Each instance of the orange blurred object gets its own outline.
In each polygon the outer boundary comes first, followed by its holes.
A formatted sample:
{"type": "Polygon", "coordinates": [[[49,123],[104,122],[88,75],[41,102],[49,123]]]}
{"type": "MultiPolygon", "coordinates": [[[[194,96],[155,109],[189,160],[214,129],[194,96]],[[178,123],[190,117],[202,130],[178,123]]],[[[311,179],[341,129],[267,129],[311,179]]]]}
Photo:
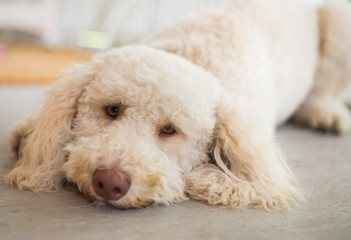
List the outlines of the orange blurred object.
{"type": "Polygon", "coordinates": [[[59,78],[61,70],[71,65],[75,62],[79,63],[88,61],[92,58],[92,54],[83,50],[73,49],[63,49],[45,48],[29,46],[10,45],[10,46],[1,45],[0,54],[0,84],[28,84],[49,83],[59,78]]]}

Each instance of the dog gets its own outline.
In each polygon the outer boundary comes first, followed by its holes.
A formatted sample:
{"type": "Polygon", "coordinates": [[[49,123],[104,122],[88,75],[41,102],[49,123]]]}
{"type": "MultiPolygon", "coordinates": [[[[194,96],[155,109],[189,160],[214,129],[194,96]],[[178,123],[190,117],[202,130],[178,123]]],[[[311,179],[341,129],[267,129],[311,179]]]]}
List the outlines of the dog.
{"type": "Polygon", "coordinates": [[[312,128],[341,133],[350,128],[350,112],[340,98],[342,91],[351,81],[351,5],[345,0],[330,0],[318,6],[305,1],[273,0],[262,1],[246,0],[234,0],[228,6],[200,13],[161,31],[137,44],[114,49],[97,55],[89,62],[77,65],[67,70],[64,78],[54,83],[48,93],[40,111],[17,124],[11,132],[10,142],[12,151],[19,153],[19,160],[15,166],[5,177],[5,183],[21,190],[44,191],[56,191],[65,182],[73,182],[92,202],[109,204],[122,209],[145,207],[150,204],[167,204],[180,202],[190,197],[211,204],[234,208],[253,206],[268,209],[285,209],[304,199],[302,191],[285,158],[274,139],[275,127],[291,118],[295,122],[312,128]]]}

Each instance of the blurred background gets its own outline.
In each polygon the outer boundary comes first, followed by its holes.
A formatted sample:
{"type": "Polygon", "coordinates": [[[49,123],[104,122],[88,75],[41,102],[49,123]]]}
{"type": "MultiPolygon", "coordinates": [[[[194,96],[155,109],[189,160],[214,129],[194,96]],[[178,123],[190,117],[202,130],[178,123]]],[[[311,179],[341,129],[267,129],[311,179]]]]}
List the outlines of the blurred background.
{"type": "Polygon", "coordinates": [[[2,41],[17,38],[16,34],[24,33],[21,37],[25,37],[22,41],[36,42],[48,46],[58,46],[104,48],[116,46],[138,40],[146,35],[151,34],[160,28],[173,23],[183,17],[189,12],[207,8],[224,2],[224,0],[111,0],[0,0],[0,40],[2,41]]]}
{"type": "Polygon", "coordinates": [[[94,52],[124,45],[138,41],[164,27],[172,24],[192,12],[213,7],[228,0],[103,0],[0,0],[0,84],[25,83],[43,83],[50,82],[58,78],[58,74],[62,68],[69,65],[73,62],[81,62],[89,60],[94,52]]]}
{"type": "MultiPolygon", "coordinates": [[[[0,0],[0,84],[38,84],[51,82],[59,78],[61,70],[75,62],[81,62],[88,61],[95,52],[136,42],[166,26],[173,24],[184,17],[200,10],[206,9],[225,4],[228,0],[0,0]]],[[[347,95],[351,97],[351,89],[347,95]]]]}

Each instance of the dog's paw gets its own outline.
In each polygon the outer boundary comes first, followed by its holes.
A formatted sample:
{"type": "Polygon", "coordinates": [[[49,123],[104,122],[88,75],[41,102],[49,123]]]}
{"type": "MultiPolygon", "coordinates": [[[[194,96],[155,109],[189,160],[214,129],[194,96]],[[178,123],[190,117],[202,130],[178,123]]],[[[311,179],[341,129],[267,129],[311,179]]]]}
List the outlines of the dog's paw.
{"type": "Polygon", "coordinates": [[[317,100],[309,101],[303,104],[300,108],[296,113],[293,119],[296,123],[310,127],[318,130],[327,131],[339,133],[343,133],[349,130],[351,121],[349,108],[347,108],[345,104],[338,100],[332,99],[319,99],[317,100]]]}
{"type": "Polygon", "coordinates": [[[248,195],[242,194],[240,184],[234,184],[233,180],[227,175],[222,171],[214,165],[210,164],[206,164],[197,168],[190,173],[185,176],[186,188],[186,193],[194,199],[198,200],[205,201],[212,205],[222,205],[226,207],[239,208],[247,206],[251,203],[248,195]]]}
{"type": "Polygon", "coordinates": [[[297,202],[303,200],[302,194],[295,188],[288,184],[286,189],[280,188],[278,192],[275,184],[279,182],[272,182],[272,186],[267,186],[267,189],[262,189],[257,182],[249,182],[238,179],[239,181],[233,179],[216,166],[211,164],[204,164],[185,175],[186,189],[186,193],[193,199],[205,201],[212,205],[221,205],[230,208],[240,208],[249,206],[262,207],[268,210],[288,209],[297,202]]]}

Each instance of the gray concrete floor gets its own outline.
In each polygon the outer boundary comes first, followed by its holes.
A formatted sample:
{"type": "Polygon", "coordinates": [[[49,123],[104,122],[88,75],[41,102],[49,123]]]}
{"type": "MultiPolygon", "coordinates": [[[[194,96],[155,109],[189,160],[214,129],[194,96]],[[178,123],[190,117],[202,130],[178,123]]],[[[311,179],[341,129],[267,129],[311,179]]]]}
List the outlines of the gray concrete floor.
{"type": "MultiPolygon", "coordinates": [[[[4,240],[27,239],[320,239],[351,239],[351,133],[341,136],[318,133],[287,124],[279,129],[277,139],[290,162],[302,185],[304,190],[307,194],[307,201],[292,209],[292,211],[270,212],[260,209],[247,209],[236,210],[207,205],[201,202],[191,200],[178,204],[168,206],[156,205],[137,210],[119,210],[108,206],[96,207],[89,205],[87,201],[76,189],[67,187],[55,193],[43,193],[37,194],[26,191],[21,192],[15,189],[6,187],[0,180],[0,239],[4,240]]],[[[29,113],[37,104],[42,95],[44,87],[18,87],[0,86],[0,177],[8,172],[14,161],[14,156],[9,152],[7,144],[8,134],[8,128],[18,119],[29,113]]]]}

